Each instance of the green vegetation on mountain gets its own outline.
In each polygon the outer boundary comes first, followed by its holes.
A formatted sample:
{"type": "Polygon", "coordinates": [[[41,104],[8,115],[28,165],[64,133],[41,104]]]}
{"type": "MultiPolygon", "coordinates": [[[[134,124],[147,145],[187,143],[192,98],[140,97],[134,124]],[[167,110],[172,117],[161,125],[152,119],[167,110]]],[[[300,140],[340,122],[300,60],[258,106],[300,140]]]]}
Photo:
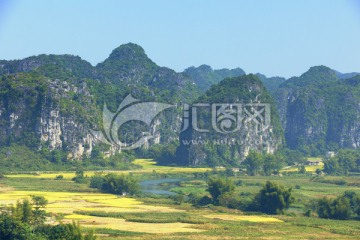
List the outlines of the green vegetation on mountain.
{"type": "Polygon", "coordinates": [[[267,78],[265,75],[258,73],[256,74],[255,74],[262,82],[271,95],[275,98],[275,95],[276,91],[281,84],[286,81],[286,79],[282,77],[273,77],[267,78]]]}
{"type": "MultiPolygon", "coordinates": [[[[78,57],[67,55],[41,55],[13,61],[1,61],[0,68],[1,79],[0,86],[0,148],[18,145],[26,147],[36,155],[51,160],[55,152],[62,163],[69,160],[93,158],[92,151],[98,147],[100,143],[90,134],[89,129],[102,130],[102,111],[105,103],[110,111],[116,112],[120,103],[129,94],[141,101],[152,101],[176,104],[183,102],[191,102],[199,96],[200,92],[191,79],[170,69],[158,66],[147,57],[143,49],[138,45],[130,43],[116,48],[104,62],[99,64],[95,67],[78,57]]],[[[159,115],[151,127],[151,133],[160,137],[160,143],[170,142],[177,138],[180,126],[181,108],[172,108],[159,115]]],[[[149,131],[149,127],[135,123],[124,125],[121,131],[130,133],[127,138],[133,141],[140,137],[141,132],[149,131]]],[[[110,151],[109,146],[102,149],[103,153],[110,151]]],[[[39,167],[31,167],[32,171],[39,167]]]]}
{"type": "Polygon", "coordinates": [[[245,73],[242,69],[238,68],[229,70],[230,69],[225,69],[213,70],[210,66],[206,65],[202,65],[196,68],[194,67],[190,67],[184,70],[184,74],[192,78],[197,86],[204,92],[208,90],[211,86],[218,83],[225,78],[236,77],[240,76],[245,75],[245,73]]]}
{"type": "Polygon", "coordinates": [[[336,150],[340,148],[357,148],[359,144],[360,128],[358,121],[360,110],[358,103],[360,102],[360,77],[356,76],[348,79],[339,79],[335,71],[323,66],[313,67],[310,70],[299,77],[292,78],[281,84],[276,94],[278,108],[284,129],[287,146],[293,149],[301,149],[304,153],[316,156],[325,153],[326,150],[336,150]]]}
{"type": "MultiPolygon", "coordinates": [[[[237,166],[246,156],[246,149],[253,149],[259,151],[275,151],[281,145],[282,139],[282,130],[278,115],[274,106],[274,101],[258,78],[253,74],[243,76],[234,78],[228,78],[213,86],[195,102],[209,104],[207,107],[196,107],[196,116],[190,115],[189,124],[188,128],[180,134],[180,145],[176,153],[176,163],[180,164],[220,166],[237,166]],[[245,111],[246,104],[260,104],[262,103],[269,104],[269,109],[263,111],[262,114],[268,114],[270,121],[270,126],[259,133],[257,124],[252,121],[245,122],[247,114],[245,111]],[[225,128],[225,133],[215,129],[215,125],[221,126],[223,120],[231,119],[230,115],[225,115],[219,118],[217,116],[215,124],[214,119],[215,110],[211,107],[211,104],[228,104],[227,107],[233,117],[234,111],[238,111],[243,118],[230,120],[231,124],[225,128]],[[198,126],[193,126],[193,118],[196,118],[198,126]],[[195,128],[208,130],[208,132],[199,131],[195,128]],[[238,109],[232,109],[232,105],[238,109]],[[237,129],[233,133],[231,129],[237,129]]],[[[246,111],[251,111],[252,107],[246,111]]],[[[252,116],[248,116],[250,120],[252,116]]]]}
{"type": "MultiPolygon", "coordinates": [[[[280,77],[268,78],[262,74],[248,75],[240,68],[214,70],[209,66],[190,67],[181,73],[156,65],[139,45],[128,43],[115,48],[107,59],[95,66],[77,56],[67,55],[42,55],[30,57],[20,60],[0,61],[0,151],[4,157],[0,157],[1,165],[8,170],[15,168],[19,170],[49,168],[47,162],[66,164],[72,161],[81,159],[101,168],[108,164],[123,167],[118,161],[106,160],[108,155],[113,155],[116,151],[108,146],[100,144],[88,130],[102,130],[102,111],[105,103],[109,110],[115,113],[119,105],[129,94],[141,101],[153,101],[174,104],[175,107],[168,109],[157,116],[150,127],[138,122],[125,124],[118,132],[129,142],[134,142],[143,134],[148,132],[157,137],[149,140],[150,149],[158,141],[162,146],[155,147],[146,153],[142,150],[144,154],[154,156],[161,164],[212,165],[237,166],[251,150],[273,152],[281,145],[284,137],[287,146],[297,154],[319,156],[330,150],[336,151],[342,148],[358,148],[360,143],[360,125],[358,120],[360,115],[360,76],[356,73],[342,74],[324,66],[313,67],[303,75],[286,80],[280,77]],[[190,127],[185,131],[180,133],[182,122],[182,103],[203,103],[207,104],[226,103],[246,104],[252,102],[270,103],[271,117],[271,132],[261,137],[262,144],[247,143],[261,136],[252,131],[244,131],[238,134],[220,134],[213,129],[209,109],[199,108],[197,114],[200,119],[197,123],[199,128],[209,129],[209,133],[197,133],[190,127]],[[27,160],[23,167],[18,167],[22,157],[15,155],[6,155],[9,149],[28,154],[35,164],[31,167],[27,160]],[[234,138],[242,141],[231,146],[223,143],[234,138]],[[184,141],[200,140],[196,144],[184,141]],[[276,98],[276,104],[272,99],[270,94],[276,98]]],[[[261,174],[271,174],[278,169],[281,164],[275,164],[270,157],[260,168],[261,174]]],[[[276,162],[299,162],[295,158],[287,157],[276,162]]]]}

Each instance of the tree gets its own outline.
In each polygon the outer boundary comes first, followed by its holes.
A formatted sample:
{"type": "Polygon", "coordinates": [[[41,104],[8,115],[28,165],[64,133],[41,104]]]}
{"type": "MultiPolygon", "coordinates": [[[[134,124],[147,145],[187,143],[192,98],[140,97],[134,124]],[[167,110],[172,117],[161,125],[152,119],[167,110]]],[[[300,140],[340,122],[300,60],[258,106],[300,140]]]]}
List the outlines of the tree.
{"type": "Polygon", "coordinates": [[[349,199],[343,196],[336,198],[332,203],[332,218],[344,220],[349,218],[351,214],[351,210],[350,203],[349,199]]]}
{"type": "Polygon", "coordinates": [[[345,191],[343,195],[345,198],[349,199],[350,206],[353,213],[359,215],[360,215],[360,196],[353,191],[345,191]]]}
{"type": "Polygon", "coordinates": [[[339,151],[336,157],[338,161],[340,169],[339,168],[339,172],[342,174],[348,175],[350,171],[354,170],[356,167],[356,152],[352,150],[347,150],[343,149],[345,150],[339,150],[339,151]]]}
{"type": "Polygon", "coordinates": [[[306,160],[303,154],[303,153],[298,150],[294,150],[286,149],[286,148],[276,152],[276,154],[277,158],[281,157],[284,158],[285,163],[290,166],[293,165],[300,164],[304,164],[306,160]]]}
{"type": "Polygon", "coordinates": [[[45,214],[44,209],[48,201],[42,196],[32,196],[32,202],[26,199],[21,202],[19,201],[16,206],[11,208],[11,213],[0,213],[0,240],[37,240],[42,239],[61,240],[65,239],[70,240],[95,240],[96,236],[91,233],[85,234],[84,236],[79,224],[71,223],[73,224],[66,224],[50,225],[44,224],[45,214]]]}
{"type": "Polygon", "coordinates": [[[343,150],[339,150],[338,154],[336,156],[324,161],[324,172],[331,175],[347,175],[352,171],[358,171],[359,153],[353,150],[345,149],[341,149],[343,150]]]}
{"type": "Polygon", "coordinates": [[[212,198],[214,204],[217,205],[219,204],[219,198],[222,194],[227,193],[231,193],[234,191],[235,187],[234,183],[231,179],[227,178],[226,179],[216,178],[210,178],[207,183],[208,185],[207,191],[211,194],[212,198]]]}
{"type": "Polygon", "coordinates": [[[103,173],[99,173],[97,172],[92,176],[90,178],[90,187],[92,188],[96,188],[101,189],[101,188],[104,183],[104,179],[105,180],[103,175],[101,174],[103,173]]]}
{"type": "Polygon", "coordinates": [[[86,178],[85,178],[83,169],[79,168],[77,168],[75,175],[75,176],[72,180],[76,182],[77,183],[86,183],[86,178]]]}
{"type": "Polygon", "coordinates": [[[269,181],[267,181],[265,185],[260,191],[256,197],[256,201],[260,210],[265,213],[272,214],[276,214],[283,213],[285,209],[289,208],[290,204],[292,203],[294,199],[291,195],[291,188],[287,189],[283,188],[285,187],[280,186],[273,182],[269,181]]]}
{"type": "Polygon", "coordinates": [[[140,186],[137,179],[130,175],[125,175],[123,174],[119,175],[111,173],[106,175],[105,174],[104,181],[101,187],[101,191],[109,193],[117,194],[121,195],[126,194],[134,195],[135,194],[140,190],[140,186]]]}
{"type": "Polygon", "coordinates": [[[317,168],[315,172],[316,172],[317,175],[320,175],[322,172],[322,170],[318,168],[317,168]]]}
{"type": "Polygon", "coordinates": [[[327,198],[321,198],[323,199],[319,199],[317,205],[317,212],[319,217],[322,218],[331,218],[331,201],[327,198]]]}
{"type": "Polygon", "coordinates": [[[17,201],[16,207],[13,209],[12,210],[13,214],[17,220],[18,220],[24,223],[31,223],[33,219],[32,205],[28,199],[24,199],[21,203],[21,201],[17,201]]]}
{"type": "Polygon", "coordinates": [[[254,151],[250,151],[244,162],[245,165],[248,172],[248,174],[253,176],[258,174],[263,164],[263,158],[261,153],[254,151]]]}
{"type": "Polygon", "coordinates": [[[53,225],[43,225],[36,228],[36,232],[40,235],[44,235],[48,238],[46,239],[57,240],[64,240],[62,239],[71,240],[95,240],[96,236],[91,233],[84,235],[81,226],[77,223],[74,222],[72,223],[53,225]]]}
{"type": "Polygon", "coordinates": [[[280,158],[276,158],[275,155],[270,154],[266,154],[263,158],[264,158],[263,168],[264,174],[268,176],[272,174],[273,173],[278,173],[278,172],[281,168],[282,167],[282,163],[280,158]]]}
{"type": "Polygon", "coordinates": [[[31,229],[28,224],[21,221],[8,214],[0,214],[0,239],[9,240],[33,240],[37,239],[33,233],[32,234],[31,229]]]}
{"type": "Polygon", "coordinates": [[[349,199],[344,196],[340,196],[335,199],[331,200],[325,197],[319,200],[318,199],[317,208],[318,216],[321,218],[340,219],[344,220],[349,218],[351,214],[351,210],[350,203],[349,199]]]}
{"type": "Polygon", "coordinates": [[[235,209],[239,208],[241,204],[240,197],[235,195],[233,192],[227,192],[222,194],[221,194],[219,198],[219,204],[220,206],[224,206],[230,208],[235,209]]]}
{"type": "Polygon", "coordinates": [[[299,168],[299,173],[301,174],[305,174],[306,173],[306,169],[304,165],[301,165],[299,168]]]}
{"type": "Polygon", "coordinates": [[[158,144],[153,146],[149,151],[150,152],[150,156],[155,159],[156,162],[161,165],[170,165],[168,164],[174,163],[174,161],[176,157],[176,151],[178,144],[179,143],[173,142],[163,145],[158,144]]]}
{"type": "Polygon", "coordinates": [[[45,208],[48,203],[48,201],[42,196],[37,196],[33,195],[35,196],[31,196],[32,201],[32,205],[34,206],[33,212],[32,210],[33,216],[33,220],[35,225],[43,224],[45,222],[46,214],[45,208]]]}
{"type": "Polygon", "coordinates": [[[324,162],[324,169],[323,171],[328,174],[332,175],[336,175],[337,174],[339,170],[339,166],[337,158],[333,157],[325,161],[324,162]]]}

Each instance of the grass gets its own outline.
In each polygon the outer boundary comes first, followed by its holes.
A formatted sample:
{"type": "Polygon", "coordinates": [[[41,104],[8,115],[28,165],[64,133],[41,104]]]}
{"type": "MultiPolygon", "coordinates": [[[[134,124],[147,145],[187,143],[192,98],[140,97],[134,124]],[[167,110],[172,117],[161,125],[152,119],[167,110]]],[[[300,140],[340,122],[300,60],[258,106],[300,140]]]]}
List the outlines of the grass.
{"type": "MultiPolygon", "coordinates": [[[[180,167],[160,166],[156,165],[156,162],[151,159],[136,159],[132,163],[142,167],[141,169],[129,170],[104,171],[85,171],[84,174],[85,176],[89,177],[93,176],[96,172],[110,173],[110,172],[122,174],[127,174],[131,173],[136,174],[152,173],[167,174],[194,173],[201,173],[213,170],[210,168],[200,168],[180,167]]],[[[24,179],[22,178],[49,179],[55,179],[57,175],[62,175],[64,180],[71,180],[75,175],[75,171],[66,171],[48,172],[44,172],[36,171],[38,172],[24,173],[14,173],[5,175],[8,178],[17,178],[24,179]]]]}
{"type": "MultiPolygon", "coordinates": [[[[291,187],[296,201],[288,212],[297,216],[245,215],[241,212],[219,207],[195,208],[188,204],[175,205],[173,200],[162,197],[153,198],[149,197],[140,198],[120,197],[114,195],[100,193],[84,184],[77,184],[69,179],[74,176],[74,172],[49,172],[37,174],[17,174],[9,175],[4,179],[0,180],[0,204],[14,204],[18,199],[28,198],[32,195],[41,195],[48,199],[49,203],[46,210],[53,216],[63,216],[63,222],[79,221],[84,226],[86,231],[93,229],[100,239],[180,239],[195,239],[199,240],[226,239],[357,239],[360,234],[360,221],[346,220],[347,221],[320,219],[313,217],[301,217],[306,205],[309,201],[318,199],[324,196],[335,197],[348,190],[354,191],[360,194],[360,178],[355,176],[340,177],[334,176],[327,176],[315,179],[313,173],[302,174],[283,172],[283,176],[250,176],[240,175],[233,178],[242,182],[236,188],[236,193],[243,197],[250,197],[258,192],[266,181],[270,180],[286,187],[291,187]],[[53,180],[58,175],[63,175],[65,180],[53,180]]],[[[180,174],[209,171],[207,168],[181,168],[165,166],[156,166],[154,161],[147,159],[138,159],[133,162],[142,166],[142,169],[127,171],[119,171],[123,173],[132,173],[147,177],[152,176],[154,172],[167,174],[169,178],[176,178],[180,174]]],[[[202,195],[206,194],[206,180],[185,180],[171,190],[180,193],[196,193],[202,195]]],[[[95,172],[87,171],[86,175],[90,176],[95,172]]]]}
{"type": "MultiPolygon", "coordinates": [[[[324,166],[323,162],[320,162],[319,165],[307,165],[305,166],[306,172],[308,172],[315,173],[317,169],[323,170],[324,166]]],[[[299,168],[294,166],[290,167],[287,167],[281,170],[280,172],[298,172],[299,170],[299,168]]]]}
{"type": "Polygon", "coordinates": [[[142,168],[143,169],[131,171],[134,172],[139,171],[143,173],[146,172],[153,172],[154,170],[158,173],[165,173],[169,174],[174,173],[193,173],[210,171],[213,169],[209,168],[202,168],[180,167],[160,166],[156,165],[156,162],[151,159],[135,159],[133,163],[142,167],[142,168]]]}
{"type": "Polygon", "coordinates": [[[14,178],[10,176],[0,180],[0,184],[19,190],[24,191],[35,191],[40,190],[46,192],[46,191],[65,192],[96,192],[97,190],[89,187],[88,185],[75,183],[74,181],[68,180],[56,180],[52,179],[34,178],[26,176],[22,178],[18,177],[14,178]]]}

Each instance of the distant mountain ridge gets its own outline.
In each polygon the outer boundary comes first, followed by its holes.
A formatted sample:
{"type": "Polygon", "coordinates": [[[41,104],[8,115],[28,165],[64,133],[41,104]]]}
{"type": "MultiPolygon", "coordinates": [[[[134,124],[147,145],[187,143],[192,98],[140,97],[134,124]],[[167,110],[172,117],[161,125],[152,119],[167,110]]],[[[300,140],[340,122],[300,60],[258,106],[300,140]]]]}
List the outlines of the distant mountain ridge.
{"type": "MultiPolygon", "coordinates": [[[[289,147],[294,148],[300,148],[314,155],[319,154],[327,150],[335,150],[339,148],[360,148],[360,89],[358,84],[360,80],[360,75],[348,78],[343,78],[345,75],[340,76],[336,71],[324,66],[311,67],[311,69],[299,77],[294,77],[281,84],[276,92],[277,105],[285,134],[285,138],[289,147]]],[[[355,74],[350,74],[349,77],[355,74]]]]}
{"type": "MultiPolygon", "coordinates": [[[[159,66],[148,57],[142,47],[131,42],[115,48],[106,60],[94,66],[77,56],[69,55],[38,55],[19,60],[0,60],[0,148],[16,145],[25,146],[35,152],[48,150],[52,154],[60,150],[69,160],[91,157],[94,151],[110,155],[120,150],[109,147],[104,147],[89,133],[87,129],[102,129],[102,110],[105,102],[110,111],[115,112],[122,101],[129,94],[141,101],[153,101],[173,104],[177,107],[164,111],[155,119],[150,127],[141,125],[126,125],[121,131],[128,132],[126,140],[134,141],[139,134],[148,131],[155,137],[148,140],[146,147],[158,143],[169,143],[178,140],[182,121],[182,103],[190,104],[199,100],[218,101],[240,100],[229,93],[247,96],[239,87],[252,85],[271,102],[275,117],[278,113],[286,141],[280,141],[281,137],[269,135],[268,145],[273,150],[278,148],[280,142],[285,142],[286,146],[316,155],[328,150],[340,148],[360,148],[360,77],[358,73],[340,73],[325,66],[314,66],[300,76],[287,79],[280,77],[267,77],[261,74],[247,75],[241,68],[229,69],[213,69],[209,66],[190,67],[179,73],[169,68],[159,66]],[[233,83],[234,89],[226,87],[228,83],[233,83]],[[236,81],[245,81],[244,86],[236,81]]],[[[202,159],[198,161],[194,160],[192,164],[210,163],[211,159],[202,159]]],[[[238,155],[243,158],[247,151],[240,150],[238,155]]]]}
{"type": "MultiPolygon", "coordinates": [[[[141,101],[152,101],[179,104],[183,102],[190,102],[201,94],[193,80],[168,68],[158,66],[147,56],[142,48],[136,44],[128,43],[114,49],[107,59],[95,66],[77,56],[67,55],[39,55],[20,60],[0,61],[1,88],[0,95],[0,131],[2,135],[0,139],[0,148],[16,144],[25,145],[35,151],[40,148],[47,148],[51,151],[57,150],[65,152],[68,159],[80,159],[91,156],[93,148],[100,144],[90,133],[88,129],[102,129],[101,112],[105,102],[110,110],[115,112],[123,99],[130,94],[141,101]],[[24,142],[25,136],[31,136],[31,141],[24,142]]],[[[177,138],[181,122],[180,110],[174,108],[158,116],[150,128],[151,134],[156,137],[149,140],[149,144],[170,142],[177,138]]],[[[141,133],[150,130],[140,125],[126,125],[124,129],[129,131],[127,140],[132,141],[141,133]]],[[[105,149],[101,150],[112,154],[120,149],[105,149]]]]}
{"type": "Polygon", "coordinates": [[[240,76],[245,75],[245,73],[241,68],[229,69],[223,68],[225,69],[214,70],[208,65],[202,65],[196,68],[194,67],[190,67],[184,70],[183,73],[184,74],[192,78],[197,86],[199,87],[202,92],[204,92],[209,89],[212,85],[218,83],[222,80],[226,78],[232,77],[236,77],[240,76]]]}

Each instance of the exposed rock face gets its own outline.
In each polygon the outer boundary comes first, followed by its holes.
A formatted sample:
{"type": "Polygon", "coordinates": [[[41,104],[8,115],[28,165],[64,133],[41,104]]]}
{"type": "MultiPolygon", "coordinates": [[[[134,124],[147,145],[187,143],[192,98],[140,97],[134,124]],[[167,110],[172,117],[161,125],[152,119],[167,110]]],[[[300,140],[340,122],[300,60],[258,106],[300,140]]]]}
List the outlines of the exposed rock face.
{"type": "MultiPolygon", "coordinates": [[[[33,149],[47,148],[51,151],[56,150],[66,151],[69,159],[80,159],[85,155],[91,154],[92,148],[99,143],[89,131],[89,129],[102,129],[101,111],[105,102],[109,108],[114,113],[125,97],[130,94],[139,101],[158,102],[177,104],[181,102],[190,102],[198,97],[199,93],[191,78],[164,67],[160,67],[148,58],[143,49],[138,45],[130,43],[116,48],[105,61],[94,67],[79,57],[68,55],[41,55],[27,58],[22,60],[0,61],[0,75],[2,76],[0,90],[0,147],[16,144],[25,145],[33,149]]],[[[180,131],[181,119],[181,111],[176,107],[159,115],[144,131],[149,131],[153,137],[148,140],[145,147],[158,143],[165,143],[176,140],[180,131]]],[[[131,140],[135,140],[143,126],[133,125],[127,128],[131,140]]],[[[110,155],[121,150],[110,147],[106,154],[110,155]]]]}
{"type": "Polygon", "coordinates": [[[49,149],[52,150],[57,149],[61,149],[62,147],[62,141],[60,137],[62,134],[61,130],[59,114],[59,110],[58,109],[50,110],[50,108],[48,113],[45,109],[45,111],[41,113],[40,123],[40,127],[41,141],[50,143],[49,144],[49,149]]]}
{"type": "MultiPolygon", "coordinates": [[[[130,94],[140,101],[169,103],[177,106],[163,112],[156,117],[149,127],[131,125],[124,129],[129,131],[127,137],[133,140],[143,132],[149,132],[153,137],[146,140],[145,148],[157,143],[168,143],[178,138],[182,122],[182,103],[193,103],[196,98],[198,103],[229,103],[244,104],[256,101],[271,104],[271,126],[260,133],[253,124],[244,124],[238,133],[220,134],[216,131],[200,132],[190,127],[180,134],[180,140],[216,140],[211,144],[182,144],[178,150],[178,162],[195,165],[204,164],[212,164],[212,158],[222,158],[225,164],[232,164],[232,161],[241,161],[250,149],[272,152],[282,143],[280,120],[285,132],[287,146],[294,148],[328,149],[332,150],[338,147],[360,148],[360,82],[358,73],[342,74],[323,66],[312,68],[302,76],[292,78],[284,82],[283,78],[267,78],[261,74],[257,74],[263,84],[252,75],[219,82],[226,77],[233,77],[245,74],[240,68],[230,70],[226,69],[214,70],[205,65],[186,69],[183,73],[177,73],[169,68],[157,66],[139,45],[129,43],[116,48],[104,62],[94,66],[78,57],[69,55],[41,55],[27,58],[22,60],[0,61],[0,147],[15,145],[24,145],[34,151],[44,149],[65,151],[69,159],[79,159],[90,154],[98,142],[90,133],[90,129],[98,130],[102,128],[101,113],[105,102],[111,112],[115,112],[124,98],[130,94]],[[280,119],[273,108],[274,104],[264,86],[276,97],[280,119]],[[233,138],[238,143],[233,145],[233,138]],[[217,86],[209,87],[218,82],[217,86]],[[198,97],[207,90],[205,95],[198,97]]],[[[205,121],[199,122],[199,126],[211,128],[210,120],[211,112],[199,112],[205,121]]],[[[121,150],[111,146],[104,154],[108,156],[121,150]]]]}
{"type": "Polygon", "coordinates": [[[92,98],[83,92],[88,92],[85,85],[77,87],[73,84],[58,80],[51,80],[38,75],[26,74],[17,74],[4,77],[1,82],[1,88],[3,91],[1,94],[0,109],[2,109],[0,116],[0,132],[5,133],[1,135],[1,145],[19,144],[23,144],[35,149],[46,147],[51,151],[56,149],[68,152],[69,159],[80,159],[85,155],[89,155],[95,142],[93,137],[88,130],[91,124],[91,119],[84,117],[80,112],[92,109],[94,117],[99,116],[99,112],[85,100],[85,98],[92,98]],[[71,114],[73,110],[79,114],[71,114]],[[78,100],[74,100],[76,95],[78,100]]]}
{"type": "MultiPolygon", "coordinates": [[[[180,146],[177,150],[177,162],[187,165],[212,165],[220,163],[226,165],[235,165],[242,161],[247,155],[250,150],[265,151],[272,154],[279,146],[282,142],[282,132],[279,119],[273,104],[274,102],[259,79],[253,75],[247,75],[242,77],[225,79],[218,84],[213,86],[205,95],[199,98],[197,102],[202,105],[193,105],[185,115],[189,114],[189,127],[180,134],[180,146]]],[[[183,125],[187,122],[184,117],[183,125]]]]}
{"type": "Polygon", "coordinates": [[[360,101],[360,80],[359,75],[348,79],[338,78],[339,74],[333,70],[323,66],[313,67],[308,71],[299,77],[291,78],[281,85],[276,93],[278,110],[280,115],[282,124],[284,128],[287,145],[292,148],[302,148],[316,155],[322,152],[326,149],[332,150],[339,147],[344,148],[355,148],[359,147],[360,127],[359,129],[360,109],[359,105],[360,101]]]}

